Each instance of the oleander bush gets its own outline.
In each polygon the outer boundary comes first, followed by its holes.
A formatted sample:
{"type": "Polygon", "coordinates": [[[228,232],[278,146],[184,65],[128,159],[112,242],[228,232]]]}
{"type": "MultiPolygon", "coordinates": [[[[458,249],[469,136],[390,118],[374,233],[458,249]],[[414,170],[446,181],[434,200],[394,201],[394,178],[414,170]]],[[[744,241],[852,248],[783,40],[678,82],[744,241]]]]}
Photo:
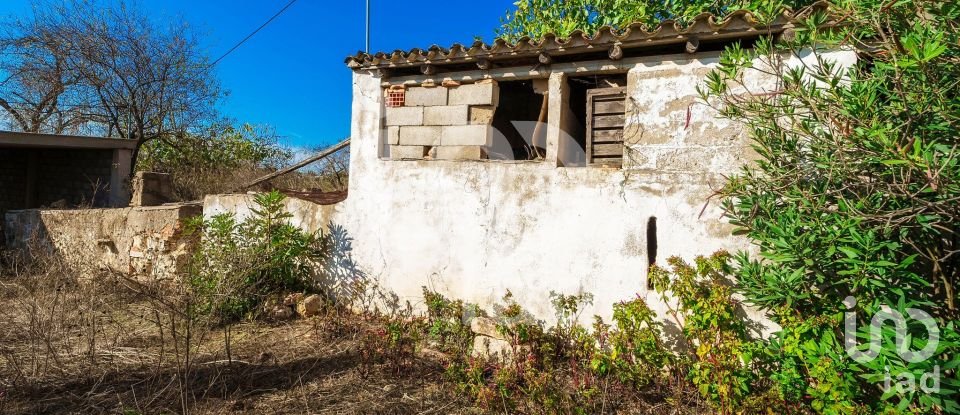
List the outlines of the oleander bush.
{"type": "Polygon", "coordinates": [[[292,215],[284,209],[284,196],[277,192],[256,194],[250,217],[239,221],[234,214],[219,214],[208,220],[198,219],[191,226],[200,240],[188,274],[189,284],[196,298],[197,311],[214,315],[223,322],[235,321],[247,317],[258,317],[268,299],[280,297],[290,293],[305,293],[321,292],[315,274],[328,249],[327,242],[319,232],[313,233],[305,232],[290,222],[292,215]]]}
{"type": "Polygon", "coordinates": [[[702,89],[703,99],[723,116],[745,124],[759,159],[731,178],[722,191],[727,216],[758,249],[758,255],[738,254],[735,261],[737,288],[747,302],[764,310],[781,328],[767,343],[764,357],[774,364],[770,376],[785,398],[820,413],[960,413],[957,374],[958,359],[956,282],[960,276],[960,175],[958,128],[960,121],[960,68],[960,5],[949,1],[859,1],[838,1],[826,9],[810,13],[791,35],[777,40],[762,38],[753,49],[730,46],[702,89]],[[770,91],[748,89],[743,77],[761,70],[778,82],[770,91]],[[856,51],[859,62],[844,67],[826,51],[856,51]],[[882,329],[869,324],[876,315],[892,317],[882,329]],[[930,345],[930,353],[917,360],[905,351],[921,350],[930,345]],[[896,319],[902,320],[903,330],[894,330],[896,319]]]}

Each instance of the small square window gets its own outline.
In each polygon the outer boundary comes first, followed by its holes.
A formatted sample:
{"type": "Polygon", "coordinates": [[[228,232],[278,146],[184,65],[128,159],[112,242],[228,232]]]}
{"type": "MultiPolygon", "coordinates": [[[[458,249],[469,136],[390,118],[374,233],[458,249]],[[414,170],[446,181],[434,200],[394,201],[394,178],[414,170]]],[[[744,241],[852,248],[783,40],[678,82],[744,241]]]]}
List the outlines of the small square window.
{"type": "Polygon", "coordinates": [[[405,89],[391,89],[387,91],[387,107],[401,107],[405,105],[405,89]]]}

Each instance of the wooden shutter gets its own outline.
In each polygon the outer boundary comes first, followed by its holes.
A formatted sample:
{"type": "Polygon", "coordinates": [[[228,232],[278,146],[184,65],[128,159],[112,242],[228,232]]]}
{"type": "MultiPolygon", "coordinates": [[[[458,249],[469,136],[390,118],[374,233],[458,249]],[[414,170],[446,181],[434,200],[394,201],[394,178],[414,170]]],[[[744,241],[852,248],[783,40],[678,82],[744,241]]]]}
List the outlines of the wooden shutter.
{"type": "Polygon", "coordinates": [[[587,91],[587,117],[586,140],[587,165],[621,167],[623,156],[623,134],[625,119],[625,104],[626,96],[625,87],[592,89],[587,91]]]}

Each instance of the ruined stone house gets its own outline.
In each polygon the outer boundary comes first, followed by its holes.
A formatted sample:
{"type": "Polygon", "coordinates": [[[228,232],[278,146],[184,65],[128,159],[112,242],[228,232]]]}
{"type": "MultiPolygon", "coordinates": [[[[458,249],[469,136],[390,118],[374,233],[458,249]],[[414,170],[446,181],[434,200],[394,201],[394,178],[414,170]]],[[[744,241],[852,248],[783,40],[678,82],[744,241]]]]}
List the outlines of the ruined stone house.
{"type": "MultiPolygon", "coordinates": [[[[717,116],[716,111],[700,101],[697,87],[718,64],[721,49],[736,41],[748,46],[759,37],[789,34],[795,18],[787,13],[768,24],[759,24],[746,12],[736,12],[721,21],[705,13],[684,28],[668,21],[649,31],[636,25],[617,31],[605,28],[592,35],[576,32],[565,38],[522,39],[515,44],[502,41],[350,56],[346,63],[353,72],[353,92],[349,190],[346,200],[324,206],[292,198],[285,201],[298,226],[323,231],[333,240],[334,255],[321,270],[330,287],[345,289],[360,279],[413,304],[422,303],[422,286],[489,308],[508,292],[537,318],[552,319],[549,293],[592,293],[593,305],[582,312],[607,317],[614,303],[640,295],[656,309],[663,307],[647,287],[648,267],[676,254],[685,258],[747,247],[745,241],[733,238],[712,195],[753,156],[744,127],[717,116]]],[[[179,222],[192,213],[184,207],[135,208],[117,220],[81,231],[59,225],[71,221],[62,214],[7,215],[6,222],[22,235],[37,227],[61,229],[53,244],[65,252],[103,252],[111,268],[155,276],[171,274],[188,248],[179,237],[179,222]]],[[[245,217],[253,207],[251,195],[212,195],[203,200],[203,215],[231,212],[245,217]]],[[[757,70],[745,73],[746,95],[776,92],[776,80],[757,70]]],[[[822,54],[844,67],[856,61],[854,52],[839,50],[822,54]]],[[[783,65],[817,65],[812,55],[784,56],[783,65]]]]}
{"type": "MultiPolygon", "coordinates": [[[[754,157],[743,126],[717,116],[716,111],[699,101],[697,87],[718,64],[721,49],[735,41],[748,46],[760,36],[779,36],[792,28],[795,16],[785,14],[768,25],[761,25],[745,12],[736,12],[721,21],[705,13],[683,29],[669,20],[648,31],[636,24],[618,32],[605,27],[591,37],[578,31],[566,38],[521,39],[516,45],[500,40],[491,45],[480,43],[351,56],[345,63],[354,72],[349,197],[339,204],[314,209],[293,200],[291,209],[304,227],[328,229],[350,242],[340,262],[412,303],[420,302],[422,285],[452,297],[489,306],[510,290],[517,301],[543,319],[553,316],[548,293],[593,293],[595,303],[584,313],[608,314],[613,303],[640,295],[657,304],[646,283],[649,266],[675,255],[687,257],[746,247],[745,241],[733,238],[712,195],[733,174],[754,157]]],[[[215,195],[205,201],[205,214],[248,211],[249,199],[215,195]]],[[[774,91],[774,80],[756,71],[746,74],[747,94],[774,91]]],[[[827,54],[846,66],[857,58],[851,51],[834,51],[827,54]]],[[[810,56],[785,56],[785,65],[814,64],[810,56]]]]}

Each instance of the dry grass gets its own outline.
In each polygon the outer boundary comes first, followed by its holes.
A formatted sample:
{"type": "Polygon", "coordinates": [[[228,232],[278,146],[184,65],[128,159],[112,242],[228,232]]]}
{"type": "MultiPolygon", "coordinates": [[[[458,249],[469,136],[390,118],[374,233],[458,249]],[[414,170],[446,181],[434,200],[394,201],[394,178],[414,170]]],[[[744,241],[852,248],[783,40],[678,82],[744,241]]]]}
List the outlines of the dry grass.
{"type": "Polygon", "coordinates": [[[342,150],[305,168],[276,178],[249,189],[241,189],[244,185],[276,171],[275,170],[261,167],[247,165],[227,168],[215,165],[196,166],[186,165],[163,171],[171,174],[176,198],[181,201],[201,200],[205,195],[230,193],[249,190],[262,192],[277,189],[304,190],[315,190],[330,192],[347,190],[349,163],[349,151],[342,150]]]}
{"type": "Polygon", "coordinates": [[[190,324],[176,288],[145,285],[119,277],[102,275],[82,282],[55,260],[44,260],[40,265],[8,261],[0,270],[0,414],[67,413],[461,413],[476,412],[444,382],[441,363],[422,356],[400,370],[364,362],[358,353],[359,333],[370,323],[361,318],[335,314],[284,323],[247,322],[224,327],[190,324]]]}
{"type": "Polygon", "coordinates": [[[254,167],[240,167],[232,169],[186,168],[171,172],[176,198],[181,201],[201,200],[205,195],[231,193],[242,191],[269,191],[275,189],[318,189],[324,191],[338,191],[346,189],[347,180],[345,172],[332,174],[308,172],[294,172],[280,177],[246,190],[241,189],[245,184],[271,173],[272,170],[254,167]]]}
{"type": "MultiPolygon", "coordinates": [[[[261,414],[304,413],[389,413],[446,414],[505,413],[500,404],[478,409],[445,375],[446,355],[421,346],[395,360],[370,357],[370,335],[383,340],[384,316],[353,313],[330,306],[322,316],[283,322],[247,321],[222,327],[191,314],[191,302],[182,285],[147,284],[114,275],[99,275],[81,279],[52,254],[17,260],[5,259],[0,250],[0,414],[56,414],[93,413],[152,414],[156,413],[201,414],[256,413],[261,414]]],[[[684,414],[701,412],[693,391],[682,387],[676,394],[603,388],[604,413],[684,414]]],[[[527,409],[533,413],[544,413],[535,406],[527,409]]]]}

